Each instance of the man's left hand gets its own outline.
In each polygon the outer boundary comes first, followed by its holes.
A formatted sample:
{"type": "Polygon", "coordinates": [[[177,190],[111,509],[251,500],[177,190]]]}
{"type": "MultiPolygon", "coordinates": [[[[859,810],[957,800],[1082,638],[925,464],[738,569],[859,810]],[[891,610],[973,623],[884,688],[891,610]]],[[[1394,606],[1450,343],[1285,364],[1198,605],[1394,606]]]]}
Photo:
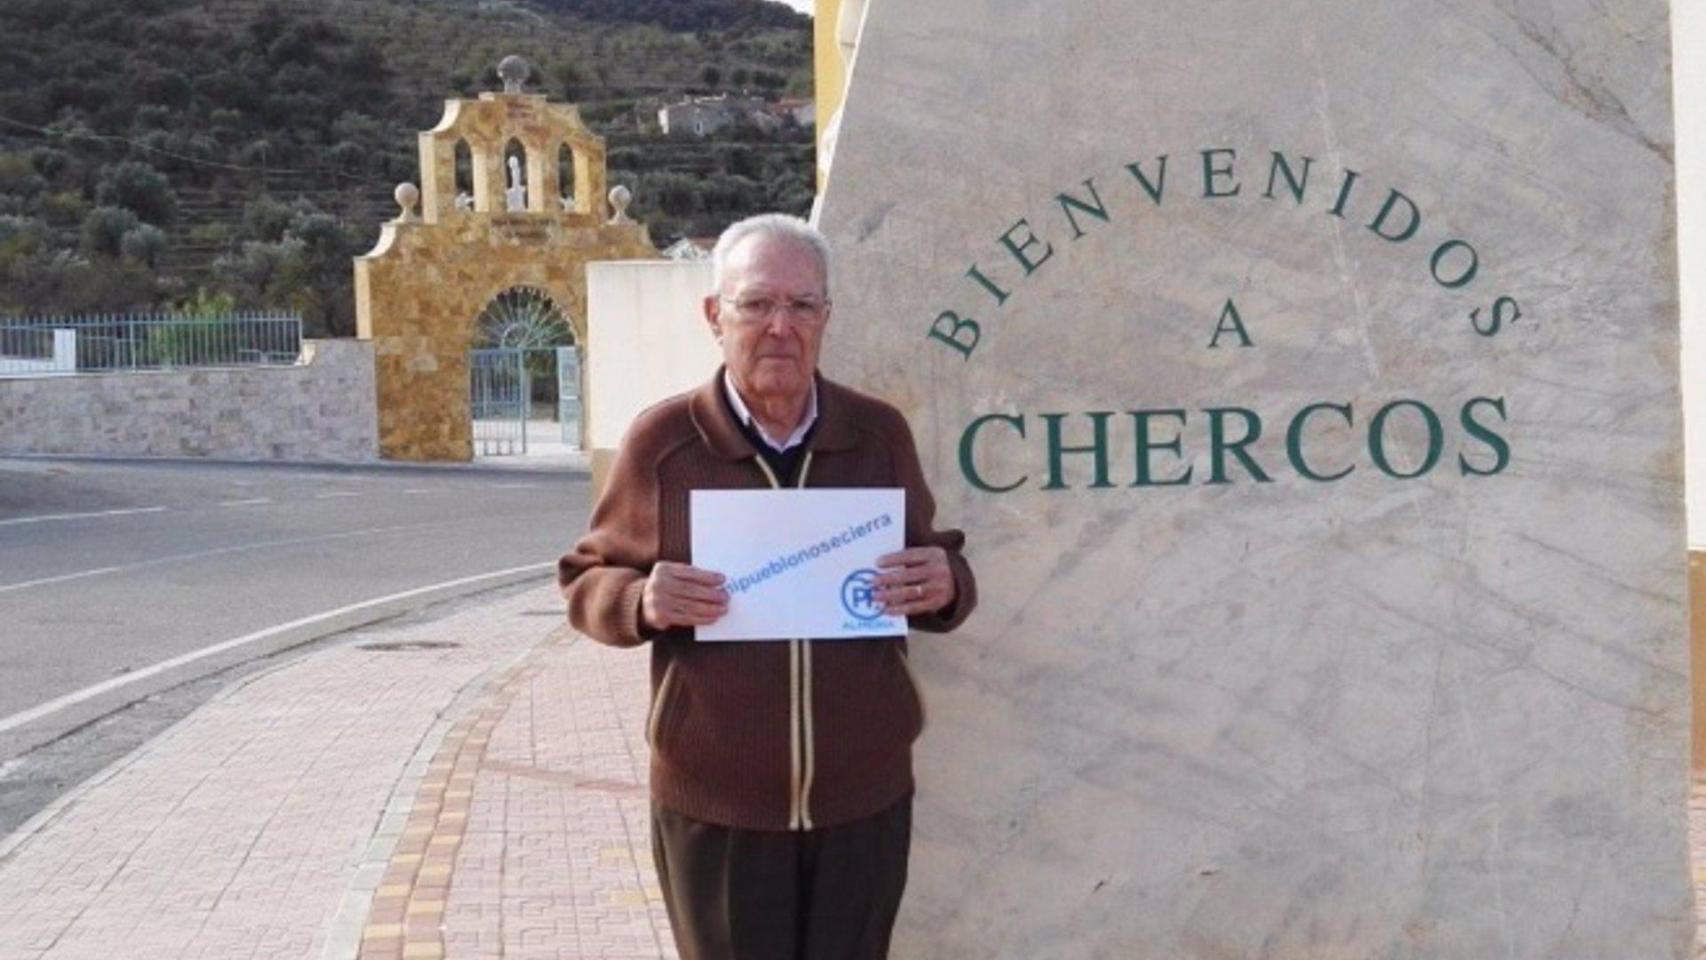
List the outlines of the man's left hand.
{"type": "Polygon", "coordinates": [[[948,606],[956,599],[956,587],[945,549],[940,547],[927,546],[911,548],[881,557],[877,561],[880,572],[875,582],[878,588],[875,599],[882,604],[885,614],[900,616],[931,614],[948,606]]]}

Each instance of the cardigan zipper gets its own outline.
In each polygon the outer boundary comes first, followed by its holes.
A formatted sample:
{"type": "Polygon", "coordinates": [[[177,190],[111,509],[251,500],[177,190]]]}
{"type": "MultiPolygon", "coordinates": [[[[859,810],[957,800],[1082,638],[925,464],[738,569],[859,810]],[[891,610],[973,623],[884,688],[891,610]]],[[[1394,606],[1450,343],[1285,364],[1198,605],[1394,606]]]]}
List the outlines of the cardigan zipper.
{"type": "MultiPolygon", "coordinates": [[[[811,696],[812,682],[811,645],[803,638],[788,640],[790,651],[790,792],[789,831],[813,830],[809,807],[810,794],[815,771],[815,753],[811,696]]],[[[760,454],[756,462],[773,489],[781,489],[781,482],[760,454]]],[[[804,489],[814,453],[808,450],[802,461],[796,488],[804,489]]]]}

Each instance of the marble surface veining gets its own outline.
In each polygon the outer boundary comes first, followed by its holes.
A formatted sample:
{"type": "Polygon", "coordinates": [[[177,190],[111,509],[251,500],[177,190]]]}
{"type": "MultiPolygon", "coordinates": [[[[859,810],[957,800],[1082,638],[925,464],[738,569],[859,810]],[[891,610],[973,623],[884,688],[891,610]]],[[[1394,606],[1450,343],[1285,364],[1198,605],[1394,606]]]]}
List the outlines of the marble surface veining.
{"type": "Polygon", "coordinates": [[[1391,0],[1362,4],[1232,0],[1195,4],[875,0],[866,21],[822,217],[837,255],[825,371],[898,403],[912,422],[945,523],[966,528],[983,606],[963,632],[913,642],[932,717],[917,754],[920,787],[912,882],[897,935],[896,956],[1056,958],[1675,958],[1688,956],[1693,919],[1684,830],[1688,697],[1667,5],[1659,0],[1391,0]],[[1092,445],[1103,412],[1105,484],[1093,453],[1048,450],[1092,445]],[[1143,411],[1152,442],[1143,457],[1132,411],[1143,411]]]}

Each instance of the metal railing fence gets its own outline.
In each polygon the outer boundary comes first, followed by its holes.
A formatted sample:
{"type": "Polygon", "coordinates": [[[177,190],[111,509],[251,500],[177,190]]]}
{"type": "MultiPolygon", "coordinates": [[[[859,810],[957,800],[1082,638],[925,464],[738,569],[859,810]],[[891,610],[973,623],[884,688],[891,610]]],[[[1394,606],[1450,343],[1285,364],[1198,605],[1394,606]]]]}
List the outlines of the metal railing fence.
{"type": "Polygon", "coordinates": [[[235,366],[290,365],[299,361],[302,345],[302,322],[300,316],[257,311],[210,318],[166,313],[59,316],[0,317],[0,376],[235,366]]]}

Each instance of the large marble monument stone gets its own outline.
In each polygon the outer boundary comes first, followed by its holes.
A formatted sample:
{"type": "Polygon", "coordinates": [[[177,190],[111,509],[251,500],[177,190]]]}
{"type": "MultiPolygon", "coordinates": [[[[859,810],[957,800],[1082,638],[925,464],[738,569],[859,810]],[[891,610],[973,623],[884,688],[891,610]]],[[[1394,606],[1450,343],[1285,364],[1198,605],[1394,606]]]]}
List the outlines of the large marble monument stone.
{"type": "Polygon", "coordinates": [[[896,401],[911,418],[946,522],[967,527],[984,604],[964,633],[914,643],[932,720],[921,746],[917,847],[896,955],[957,958],[1462,958],[1685,958],[1693,927],[1684,828],[1688,702],[1667,5],[1661,0],[1223,0],[1195,3],[871,2],[861,37],[821,220],[838,251],[827,371],[896,401]]]}

